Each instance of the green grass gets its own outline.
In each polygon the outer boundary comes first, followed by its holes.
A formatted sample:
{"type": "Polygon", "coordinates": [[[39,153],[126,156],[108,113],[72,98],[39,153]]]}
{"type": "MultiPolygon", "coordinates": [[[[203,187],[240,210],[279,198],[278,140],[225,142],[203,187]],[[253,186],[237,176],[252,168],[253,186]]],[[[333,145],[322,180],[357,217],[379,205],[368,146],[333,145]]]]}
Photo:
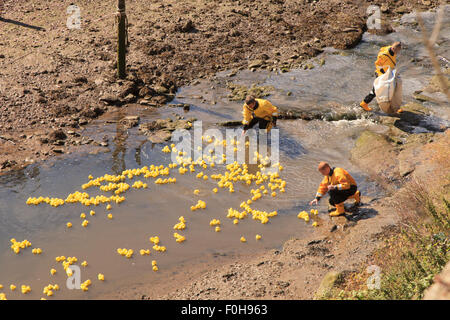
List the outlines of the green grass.
{"type": "Polygon", "coordinates": [[[450,240],[449,236],[450,214],[450,203],[444,197],[440,209],[435,206],[425,192],[419,200],[423,210],[418,218],[410,220],[402,225],[399,231],[389,237],[386,241],[385,246],[374,253],[367,265],[375,264],[381,268],[381,282],[380,289],[367,289],[367,280],[370,275],[366,271],[366,266],[363,266],[359,272],[354,273],[346,278],[343,285],[333,290],[335,299],[364,299],[389,300],[422,299],[424,292],[433,282],[433,277],[442,270],[450,257],[450,240]]]}

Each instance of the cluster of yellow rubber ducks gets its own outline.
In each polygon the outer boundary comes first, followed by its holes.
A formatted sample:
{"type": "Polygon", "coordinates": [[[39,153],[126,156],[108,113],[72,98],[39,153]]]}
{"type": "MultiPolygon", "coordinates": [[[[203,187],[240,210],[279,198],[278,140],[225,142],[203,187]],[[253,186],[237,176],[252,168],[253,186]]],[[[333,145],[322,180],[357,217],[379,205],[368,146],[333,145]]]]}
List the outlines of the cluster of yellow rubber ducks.
{"type": "Polygon", "coordinates": [[[114,190],[114,193],[117,195],[125,192],[130,188],[129,184],[123,182],[117,183],[111,183],[111,182],[107,185],[103,185],[99,186],[99,189],[102,191],[106,192],[114,190]]]}
{"type": "Polygon", "coordinates": [[[186,227],[186,221],[184,217],[185,216],[181,216],[178,223],[174,225],[173,229],[176,230],[184,230],[186,227]]]}
{"type": "Polygon", "coordinates": [[[163,178],[159,178],[153,183],[157,184],[161,184],[176,183],[176,178],[169,178],[161,179],[163,178]]]}
{"type": "Polygon", "coordinates": [[[59,286],[56,284],[50,284],[46,286],[45,286],[43,290],[43,294],[44,294],[48,296],[53,296],[54,292],[59,290],[59,286]]]}
{"type": "Polygon", "coordinates": [[[12,243],[11,248],[14,252],[14,253],[19,254],[21,249],[24,249],[29,247],[32,245],[30,241],[26,240],[26,239],[20,242],[16,241],[15,237],[9,240],[12,243]]]}
{"type": "Polygon", "coordinates": [[[154,236],[149,238],[149,241],[154,244],[153,249],[156,251],[160,252],[164,252],[166,251],[166,247],[164,246],[159,246],[160,240],[158,236],[154,236]]]}
{"type": "Polygon", "coordinates": [[[206,207],[206,202],[202,201],[203,200],[198,200],[197,204],[195,205],[190,207],[191,211],[195,211],[199,209],[205,209],[206,207]]]}
{"type": "Polygon", "coordinates": [[[140,255],[142,256],[146,255],[150,255],[150,249],[140,249],[140,255]]]}
{"type": "Polygon", "coordinates": [[[92,283],[90,279],[87,280],[80,284],[80,286],[81,290],[86,291],[88,291],[89,287],[92,283]]]}
{"type": "Polygon", "coordinates": [[[43,197],[41,196],[37,198],[28,197],[26,204],[31,205],[31,204],[36,205],[38,205],[42,203],[46,203],[54,207],[57,207],[64,204],[64,200],[63,199],[55,198],[43,197]]]}
{"type": "MultiPolygon", "coordinates": [[[[98,206],[99,204],[104,203],[114,202],[118,204],[125,201],[125,197],[120,197],[122,196],[115,195],[108,197],[101,195],[95,197],[90,197],[89,194],[76,191],[75,193],[69,194],[65,200],[56,198],[53,198],[54,201],[49,201],[48,203],[55,207],[63,205],[66,203],[74,203],[78,202],[86,206],[94,205],[98,206]]],[[[42,197],[34,198],[36,197],[29,197],[26,202],[29,205],[37,205],[46,201],[41,199],[47,199],[42,197]]]]}
{"type": "Polygon", "coordinates": [[[117,249],[117,253],[121,255],[122,256],[124,256],[129,259],[132,258],[134,252],[133,249],[119,248],[117,249]]]}
{"type": "Polygon", "coordinates": [[[158,272],[158,268],[156,260],[153,260],[152,263],[152,270],[156,272],[157,270],[158,272]]]}
{"type": "Polygon", "coordinates": [[[36,255],[37,254],[41,254],[43,252],[41,248],[33,248],[32,251],[32,253],[36,255]]]}
{"type": "MultiPolygon", "coordinates": [[[[64,260],[60,260],[65,257],[61,256],[63,257],[56,257],[59,258],[64,270],[65,270],[68,277],[71,277],[73,274],[73,272],[70,266],[79,260],[75,257],[68,257],[68,258],[64,260]]],[[[54,259],[57,261],[59,261],[55,259],[57,258],[54,259]]]]}
{"type": "Polygon", "coordinates": [[[166,153],[170,153],[171,151],[169,147],[169,146],[166,145],[162,150],[162,152],[166,153]]]}
{"type": "Polygon", "coordinates": [[[215,232],[219,232],[221,231],[220,224],[221,224],[220,220],[216,219],[214,219],[210,221],[210,226],[214,226],[215,228],[215,232]]]}
{"type": "Polygon", "coordinates": [[[140,181],[133,182],[135,183],[131,186],[136,189],[142,189],[140,188],[146,189],[148,187],[147,183],[143,183],[143,182],[139,180],[140,181]]]}
{"type": "Polygon", "coordinates": [[[90,176],[88,177],[90,181],[87,183],[82,185],[81,188],[84,190],[93,186],[97,186],[98,187],[100,186],[102,182],[106,181],[107,182],[117,183],[122,181],[125,180],[125,175],[113,175],[105,174],[103,177],[99,177],[95,179],[93,179],[92,175],[88,175],[90,176]]]}
{"type": "Polygon", "coordinates": [[[217,219],[212,219],[210,222],[210,226],[216,226],[221,224],[221,221],[217,219]]]}
{"type": "MultiPolygon", "coordinates": [[[[305,211],[301,211],[297,216],[299,219],[303,219],[305,222],[309,222],[310,218],[309,213],[305,211]]],[[[311,209],[310,212],[311,215],[318,215],[318,210],[316,209],[311,209]]],[[[313,227],[317,227],[318,225],[318,224],[315,220],[312,225],[313,227]]]]}
{"type": "Polygon", "coordinates": [[[300,219],[302,219],[306,222],[309,222],[310,218],[308,212],[304,211],[302,211],[296,216],[300,219]]]}
{"type": "Polygon", "coordinates": [[[23,285],[22,284],[21,289],[22,294],[26,294],[30,292],[31,292],[31,287],[27,285],[23,285]]]}
{"type": "Polygon", "coordinates": [[[176,240],[176,242],[180,243],[185,241],[186,240],[185,236],[183,236],[175,232],[174,234],[173,232],[173,235],[176,240]]]}

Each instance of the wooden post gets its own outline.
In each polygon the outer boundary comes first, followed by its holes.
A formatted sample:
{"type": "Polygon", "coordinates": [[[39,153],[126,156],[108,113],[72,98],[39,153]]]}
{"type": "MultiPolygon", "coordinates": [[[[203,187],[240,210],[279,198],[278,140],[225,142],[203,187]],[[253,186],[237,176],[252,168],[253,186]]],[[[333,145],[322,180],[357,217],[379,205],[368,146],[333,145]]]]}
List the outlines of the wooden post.
{"type": "Polygon", "coordinates": [[[117,63],[118,73],[118,77],[123,80],[126,76],[126,19],[125,4],[125,0],[118,0],[118,58],[117,63]]]}

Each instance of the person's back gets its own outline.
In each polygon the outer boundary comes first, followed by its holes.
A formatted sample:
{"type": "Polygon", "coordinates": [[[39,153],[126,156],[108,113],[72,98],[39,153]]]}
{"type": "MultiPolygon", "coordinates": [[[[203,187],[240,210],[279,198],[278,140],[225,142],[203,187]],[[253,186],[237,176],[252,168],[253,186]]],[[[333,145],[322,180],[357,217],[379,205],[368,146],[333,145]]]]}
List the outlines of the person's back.
{"type": "Polygon", "coordinates": [[[397,54],[393,51],[392,46],[387,46],[381,48],[378,54],[377,59],[375,62],[375,66],[376,68],[375,72],[377,76],[381,76],[383,74],[387,71],[390,66],[391,70],[393,70],[396,66],[396,62],[397,54]]]}
{"type": "MultiPolygon", "coordinates": [[[[401,49],[401,42],[395,42],[390,46],[386,46],[381,48],[377,56],[377,60],[375,62],[375,76],[378,77],[386,73],[389,68],[392,70],[396,68],[396,62],[398,54],[401,49]]],[[[370,111],[373,109],[369,107],[369,104],[376,96],[374,87],[371,91],[359,105],[366,111],[370,111]]],[[[401,112],[401,109],[398,111],[401,112]]]]}
{"type": "Polygon", "coordinates": [[[276,124],[277,117],[278,115],[278,111],[277,107],[273,106],[268,100],[262,99],[257,99],[252,96],[248,96],[243,106],[243,112],[242,110],[243,118],[244,132],[259,122],[259,129],[265,129],[270,130],[271,126],[276,124]]]}

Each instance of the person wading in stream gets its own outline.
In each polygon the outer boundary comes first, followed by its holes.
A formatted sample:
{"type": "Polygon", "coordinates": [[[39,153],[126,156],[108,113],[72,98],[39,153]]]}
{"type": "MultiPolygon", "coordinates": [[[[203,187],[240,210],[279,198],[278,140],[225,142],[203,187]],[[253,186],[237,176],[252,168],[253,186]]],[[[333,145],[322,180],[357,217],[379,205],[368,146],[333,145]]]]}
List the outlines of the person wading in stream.
{"type": "Polygon", "coordinates": [[[310,205],[317,205],[320,199],[328,192],[330,196],[329,202],[331,206],[335,206],[336,210],[330,213],[330,216],[338,216],[345,213],[344,203],[347,199],[351,198],[355,199],[355,203],[356,205],[360,204],[360,191],[357,190],[357,184],[351,175],[345,170],[341,168],[332,168],[327,162],[320,162],[318,168],[319,171],[324,177],[320,185],[316,194],[316,198],[310,202],[310,205]]]}
{"type": "Polygon", "coordinates": [[[244,126],[243,134],[249,129],[253,127],[258,123],[260,129],[267,129],[268,132],[274,125],[275,127],[278,115],[278,111],[277,107],[273,106],[268,100],[261,99],[257,99],[252,95],[246,97],[245,103],[243,107],[243,119],[242,123],[244,126]]]}
{"type": "MultiPolygon", "coordinates": [[[[377,59],[375,62],[376,71],[375,69],[375,77],[378,77],[385,73],[388,70],[389,66],[391,70],[395,69],[396,65],[396,60],[398,55],[401,50],[401,42],[395,42],[390,46],[386,46],[381,48],[378,54],[377,59]]],[[[375,98],[375,88],[372,88],[371,92],[368,94],[360,104],[363,109],[367,111],[371,111],[373,109],[368,106],[371,101],[375,98]]],[[[400,108],[397,112],[403,112],[400,108]]]]}

